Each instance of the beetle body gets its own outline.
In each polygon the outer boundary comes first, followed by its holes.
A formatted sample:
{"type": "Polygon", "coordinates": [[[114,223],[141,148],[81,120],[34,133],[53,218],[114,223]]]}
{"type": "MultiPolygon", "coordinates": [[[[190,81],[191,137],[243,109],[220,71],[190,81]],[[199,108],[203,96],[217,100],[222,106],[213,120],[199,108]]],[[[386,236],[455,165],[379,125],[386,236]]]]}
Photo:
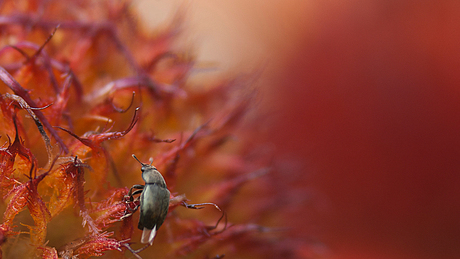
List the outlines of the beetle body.
{"type": "MultiPolygon", "coordinates": [[[[145,182],[145,184],[140,197],[140,220],[139,218],[138,228],[143,231],[141,241],[141,243],[152,245],[156,232],[163,223],[166,217],[169,207],[170,197],[170,193],[167,188],[165,180],[161,174],[154,166],[142,163],[138,160],[141,164],[142,177],[145,182]]],[[[133,154],[133,158],[137,159],[133,154]]]]}

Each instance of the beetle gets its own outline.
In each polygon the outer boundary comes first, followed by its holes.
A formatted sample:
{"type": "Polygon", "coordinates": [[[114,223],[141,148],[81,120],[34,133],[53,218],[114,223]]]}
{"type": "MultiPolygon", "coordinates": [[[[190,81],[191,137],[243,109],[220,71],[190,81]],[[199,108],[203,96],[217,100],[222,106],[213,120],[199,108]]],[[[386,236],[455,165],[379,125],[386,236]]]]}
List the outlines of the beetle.
{"type": "Polygon", "coordinates": [[[142,165],[141,169],[142,175],[145,185],[135,185],[130,188],[128,196],[131,201],[133,200],[133,196],[140,193],[139,201],[140,215],[138,227],[142,231],[141,243],[152,245],[155,237],[156,233],[163,223],[167,215],[170,201],[170,193],[163,177],[159,171],[152,165],[153,161],[149,164],[144,164],[133,154],[133,158],[137,160],[142,165]],[[132,189],[138,189],[135,191],[132,189]]]}

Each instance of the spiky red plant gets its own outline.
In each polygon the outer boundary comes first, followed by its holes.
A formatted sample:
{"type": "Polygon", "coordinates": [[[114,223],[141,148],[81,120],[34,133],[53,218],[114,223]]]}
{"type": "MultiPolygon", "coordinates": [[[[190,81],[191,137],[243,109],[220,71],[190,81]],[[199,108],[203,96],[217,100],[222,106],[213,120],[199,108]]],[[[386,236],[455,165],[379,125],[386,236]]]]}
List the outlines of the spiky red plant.
{"type": "Polygon", "coordinates": [[[254,152],[251,137],[256,131],[237,129],[254,97],[243,79],[215,79],[192,83],[187,80],[193,70],[194,58],[187,52],[174,50],[172,44],[180,30],[180,16],[167,28],[153,32],[147,32],[137,20],[129,1],[30,1],[3,1],[0,5],[0,103],[0,136],[4,143],[0,150],[0,180],[3,218],[0,227],[1,255],[10,258],[36,256],[46,258],[84,258],[103,255],[136,257],[149,254],[171,258],[182,256],[205,258],[222,258],[224,254],[244,258],[252,258],[256,255],[266,258],[303,257],[307,254],[301,243],[280,242],[282,235],[271,228],[278,212],[268,216],[275,207],[273,199],[266,196],[276,184],[263,180],[252,186],[248,196],[234,197],[238,190],[248,181],[264,175],[269,171],[266,153],[254,152]],[[143,184],[138,162],[130,157],[135,153],[143,162],[153,158],[153,163],[164,176],[172,195],[168,216],[152,246],[139,254],[131,252],[139,247],[138,214],[129,215],[139,202],[125,197],[133,184],[143,184]],[[187,203],[207,203],[202,206],[194,206],[187,203]],[[221,209],[228,212],[229,220],[222,214],[221,209]],[[201,208],[212,205],[198,211],[185,208],[201,208]]]}

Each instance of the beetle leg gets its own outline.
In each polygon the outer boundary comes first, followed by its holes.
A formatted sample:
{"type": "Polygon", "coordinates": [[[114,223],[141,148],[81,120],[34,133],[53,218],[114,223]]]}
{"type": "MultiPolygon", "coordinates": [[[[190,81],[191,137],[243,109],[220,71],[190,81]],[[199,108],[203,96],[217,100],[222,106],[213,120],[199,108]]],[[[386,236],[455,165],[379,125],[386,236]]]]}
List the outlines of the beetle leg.
{"type": "MultiPolygon", "coordinates": [[[[122,221],[124,219],[129,217],[133,215],[133,213],[137,211],[140,205],[139,203],[138,205],[137,205],[132,209],[128,207],[126,207],[125,212],[126,213],[127,211],[131,211],[131,212],[126,214],[121,217],[120,218],[118,221],[122,221]]],[[[141,197],[137,197],[133,202],[138,201],[140,198],[141,197]]]]}
{"type": "Polygon", "coordinates": [[[223,229],[217,232],[214,232],[214,234],[218,234],[224,231],[227,227],[227,215],[217,204],[213,203],[206,203],[192,204],[188,204],[188,203],[184,201],[183,200],[181,205],[189,209],[202,209],[206,205],[214,206],[216,209],[222,212],[222,214],[221,216],[216,223],[215,226],[211,226],[206,229],[209,231],[213,230],[217,228],[220,222],[224,217],[225,219],[225,224],[223,229]]]}
{"type": "MultiPolygon", "coordinates": [[[[133,212],[137,211],[138,207],[139,209],[140,204],[139,202],[139,204],[135,206],[132,210],[133,212]]],[[[136,198],[137,199],[133,201],[135,202],[140,200],[140,196],[136,198]]]]}
{"type": "Polygon", "coordinates": [[[130,189],[128,195],[129,196],[131,196],[133,192],[133,189],[138,189],[142,190],[144,187],[144,185],[133,185],[130,189]]]}
{"type": "Polygon", "coordinates": [[[183,201],[182,202],[182,206],[183,206],[189,209],[200,209],[205,208],[201,205],[203,204],[188,204],[187,202],[183,201]]]}
{"type": "Polygon", "coordinates": [[[151,245],[149,243],[147,244],[143,247],[137,250],[133,250],[129,245],[130,244],[125,243],[121,244],[123,245],[137,258],[143,259],[136,253],[138,253],[144,250],[151,245]]]}
{"type": "Polygon", "coordinates": [[[133,200],[133,195],[140,193],[141,193],[144,187],[144,185],[135,185],[131,187],[127,195],[125,195],[125,198],[129,198],[129,201],[132,202],[133,200]],[[133,192],[133,189],[139,189],[137,190],[133,192]]]}
{"type": "Polygon", "coordinates": [[[210,205],[214,206],[217,210],[222,211],[219,206],[214,203],[207,203],[191,204],[186,203],[188,202],[182,201],[182,206],[183,206],[189,209],[200,209],[204,208],[204,205],[210,205]]]}
{"type": "Polygon", "coordinates": [[[137,190],[133,192],[132,192],[131,196],[132,196],[142,193],[143,190],[137,190]]]}
{"type": "Polygon", "coordinates": [[[133,199],[134,195],[141,194],[143,190],[137,190],[135,191],[129,196],[130,200],[129,202],[138,201],[139,199],[139,195],[135,200],[133,199]]]}
{"type": "Polygon", "coordinates": [[[208,227],[209,232],[210,231],[213,230],[217,228],[221,220],[225,217],[225,223],[223,229],[219,231],[215,232],[214,233],[214,234],[218,234],[223,232],[223,231],[227,229],[227,215],[224,210],[223,212],[222,210],[222,215],[218,220],[215,225],[216,226],[212,226],[208,227]]]}
{"type": "Polygon", "coordinates": [[[132,212],[127,214],[126,214],[121,217],[119,217],[121,218],[117,220],[120,221],[124,220],[124,219],[129,217],[133,215],[134,212],[132,212]]]}
{"type": "MultiPolygon", "coordinates": [[[[142,193],[144,186],[145,185],[133,185],[135,186],[131,187],[127,195],[124,196],[125,200],[125,203],[131,203],[139,201],[140,197],[139,195],[135,200],[134,197],[134,196],[142,193]],[[133,190],[133,189],[138,189],[134,191],[133,190]]],[[[134,212],[139,208],[140,204],[137,204],[132,210],[130,207],[126,206],[125,215],[124,215],[118,220],[120,221],[133,215],[134,212]],[[130,211],[130,213],[127,213],[127,211],[130,211]]]]}

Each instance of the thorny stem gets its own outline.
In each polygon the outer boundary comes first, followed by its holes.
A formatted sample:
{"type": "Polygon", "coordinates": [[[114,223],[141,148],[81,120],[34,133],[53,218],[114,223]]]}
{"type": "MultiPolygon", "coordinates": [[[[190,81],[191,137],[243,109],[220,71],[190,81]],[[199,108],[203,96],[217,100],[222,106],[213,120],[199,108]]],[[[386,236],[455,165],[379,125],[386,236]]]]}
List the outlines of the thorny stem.
{"type": "Polygon", "coordinates": [[[33,108],[31,107],[19,96],[6,93],[3,97],[16,101],[21,107],[21,108],[25,109],[33,119],[45,143],[48,155],[49,161],[51,158],[51,147],[50,140],[43,128],[43,126],[40,121],[32,110],[39,110],[44,109],[50,106],[51,104],[43,108],[33,108]]]}
{"type": "MultiPolygon", "coordinates": [[[[0,78],[15,94],[19,96],[31,107],[37,107],[36,103],[33,101],[27,91],[7,72],[4,68],[0,66],[0,78]]],[[[68,153],[69,151],[67,147],[57,133],[53,128],[44,115],[39,109],[34,111],[35,114],[45,127],[55,139],[59,144],[65,153],[68,153]]]]}
{"type": "MultiPolygon", "coordinates": [[[[37,20],[27,16],[18,14],[13,16],[0,16],[0,25],[20,24],[24,26],[30,26],[39,27],[47,29],[52,28],[58,29],[57,28],[74,30],[89,31],[89,37],[93,37],[98,33],[106,33],[113,39],[114,44],[123,55],[138,76],[134,78],[137,83],[128,83],[129,86],[142,85],[147,86],[154,98],[159,99],[160,97],[160,93],[159,84],[149,77],[146,71],[139,66],[136,60],[129,50],[122,42],[117,34],[116,28],[110,22],[103,22],[96,24],[77,21],[51,21],[37,20]]],[[[168,88],[177,90],[179,90],[171,86],[168,88]]],[[[124,87],[116,87],[120,89],[124,87]]],[[[79,92],[79,96],[81,96],[81,92],[79,92]]],[[[69,151],[65,149],[67,154],[69,151]]]]}
{"type": "Polygon", "coordinates": [[[82,216],[83,220],[83,225],[84,227],[87,223],[88,224],[89,230],[94,234],[98,234],[100,230],[97,227],[94,221],[91,217],[88,212],[88,210],[85,204],[84,192],[84,188],[83,185],[85,181],[84,178],[84,173],[83,168],[85,165],[79,160],[77,156],[75,156],[75,158],[73,162],[73,166],[76,167],[77,173],[76,178],[77,176],[76,182],[78,183],[76,187],[75,192],[77,203],[80,209],[80,215],[82,216]]]}
{"type": "Polygon", "coordinates": [[[23,42],[19,43],[15,46],[10,46],[14,49],[21,53],[27,60],[23,64],[30,63],[34,63],[41,54],[43,61],[43,66],[48,73],[50,81],[56,93],[60,93],[59,86],[52,70],[50,58],[44,50],[44,48],[46,45],[52,38],[59,27],[59,23],[41,46],[37,46],[36,44],[29,42],[23,42]],[[26,47],[31,48],[36,50],[34,54],[30,57],[23,51],[18,47],[26,47]]]}
{"type": "MultiPolygon", "coordinates": [[[[134,115],[130,125],[129,125],[127,129],[121,132],[108,132],[108,131],[98,134],[101,136],[99,140],[99,141],[116,139],[122,137],[131,131],[139,119],[138,110],[139,112],[139,107],[135,109],[134,115]]],[[[66,132],[74,137],[78,140],[83,144],[87,146],[92,148],[94,146],[90,139],[86,138],[82,138],[78,136],[74,133],[66,129],[59,126],[56,126],[56,128],[60,129],[66,132]]]]}
{"type": "Polygon", "coordinates": [[[49,170],[35,178],[36,179],[39,181],[40,181],[46,176],[50,173],[55,164],[58,159],[59,159],[60,155],[58,155],[51,161],[49,162],[51,162],[49,170]]]}
{"type": "Polygon", "coordinates": [[[36,59],[41,52],[45,46],[52,38],[59,27],[61,25],[57,24],[59,25],[56,25],[53,31],[46,40],[35,53],[31,58],[32,60],[36,59]]]}
{"type": "Polygon", "coordinates": [[[131,107],[134,101],[135,93],[133,90],[131,101],[128,107],[124,109],[121,109],[117,107],[113,104],[113,98],[111,101],[112,106],[114,110],[120,113],[124,113],[128,111],[131,107]]]}
{"type": "Polygon", "coordinates": [[[17,51],[26,58],[26,62],[16,63],[11,64],[4,66],[9,70],[17,70],[32,58],[20,48],[28,48],[36,50],[35,54],[40,53],[43,59],[43,65],[45,69],[48,73],[50,78],[50,81],[56,93],[59,93],[64,90],[59,89],[57,81],[51,68],[53,68],[65,74],[72,79],[72,82],[75,88],[77,101],[80,102],[82,98],[83,92],[81,83],[70,68],[68,64],[63,63],[48,56],[46,52],[42,51],[38,52],[44,45],[40,46],[34,43],[30,42],[20,42],[15,45],[8,45],[0,49],[0,54],[9,47],[17,51]]]}
{"type": "Polygon", "coordinates": [[[180,145],[173,148],[165,154],[157,161],[156,162],[160,164],[173,158],[177,156],[178,152],[183,150],[190,146],[195,139],[199,132],[203,131],[209,123],[211,121],[207,121],[207,122],[203,124],[194,130],[194,131],[185,142],[181,143],[180,145]]]}
{"type": "Polygon", "coordinates": [[[63,29],[80,30],[89,32],[91,37],[101,32],[106,32],[112,39],[115,45],[118,49],[125,57],[128,62],[135,72],[136,74],[141,75],[145,73],[139,65],[132,54],[122,42],[117,34],[117,31],[113,24],[108,22],[93,23],[74,21],[56,21],[36,20],[29,16],[25,15],[18,15],[20,14],[8,17],[4,16],[0,16],[0,25],[19,24],[26,26],[30,26],[46,28],[57,28],[58,26],[63,29]]]}

